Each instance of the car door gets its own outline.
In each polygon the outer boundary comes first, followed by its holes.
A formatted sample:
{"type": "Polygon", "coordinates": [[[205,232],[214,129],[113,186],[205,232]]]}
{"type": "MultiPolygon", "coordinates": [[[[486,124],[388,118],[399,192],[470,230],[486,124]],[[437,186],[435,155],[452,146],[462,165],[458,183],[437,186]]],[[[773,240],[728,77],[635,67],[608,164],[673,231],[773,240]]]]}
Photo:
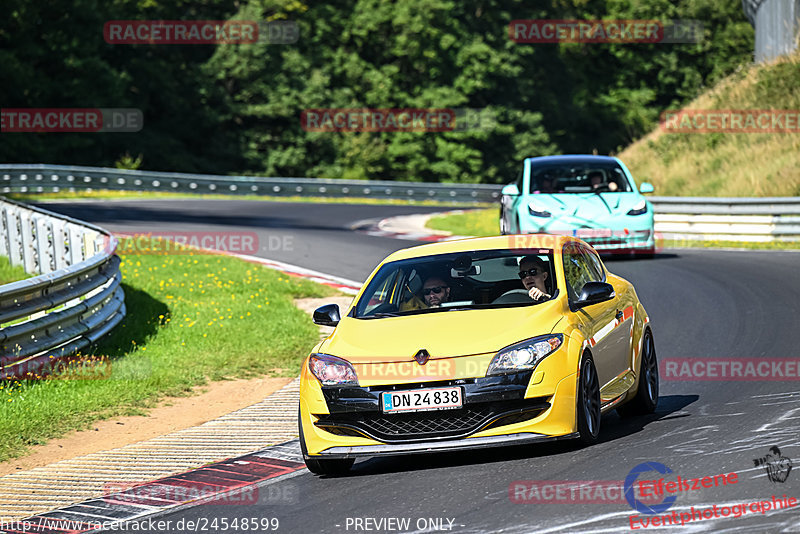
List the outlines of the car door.
{"type": "MultiPolygon", "coordinates": [[[[590,346],[601,387],[601,402],[606,403],[625,393],[632,383],[633,377],[629,365],[630,338],[629,334],[632,317],[625,317],[625,312],[621,310],[619,295],[610,300],[582,308],[576,312],[590,346]]],[[[587,247],[581,244],[567,243],[564,248],[562,257],[567,285],[568,297],[572,303],[577,300],[585,283],[591,281],[606,282],[606,274],[598,257],[587,247]]]]}

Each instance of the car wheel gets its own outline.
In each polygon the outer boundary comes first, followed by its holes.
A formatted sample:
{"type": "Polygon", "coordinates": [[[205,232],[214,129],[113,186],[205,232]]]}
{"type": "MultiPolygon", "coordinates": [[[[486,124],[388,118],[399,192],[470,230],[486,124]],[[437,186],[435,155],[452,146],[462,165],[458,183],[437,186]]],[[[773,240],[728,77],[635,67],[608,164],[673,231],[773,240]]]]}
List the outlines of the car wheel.
{"type": "Polygon", "coordinates": [[[654,413],[657,405],[659,392],[659,382],[658,365],[652,333],[648,328],[644,334],[644,339],[642,345],[642,354],[640,364],[640,375],[636,395],[632,400],[617,408],[618,415],[625,417],[654,413]]]}
{"type": "Polygon", "coordinates": [[[601,416],[599,382],[598,376],[592,359],[586,354],[581,365],[578,389],[578,398],[577,402],[578,422],[579,440],[585,444],[592,444],[596,442],[599,436],[601,416]]]}
{"type": "Polygon", "coordinates": [[[302,454],[306,465],[310,472],[317,475],[325,475],[334,476],[346,474],[350,469],[354,463],[355,459],[322,459],[310,458],[307,453],[307,449],[305,443],[300,413],[300,409],[298,407],[298,418],[299,438],[302,454]]]}

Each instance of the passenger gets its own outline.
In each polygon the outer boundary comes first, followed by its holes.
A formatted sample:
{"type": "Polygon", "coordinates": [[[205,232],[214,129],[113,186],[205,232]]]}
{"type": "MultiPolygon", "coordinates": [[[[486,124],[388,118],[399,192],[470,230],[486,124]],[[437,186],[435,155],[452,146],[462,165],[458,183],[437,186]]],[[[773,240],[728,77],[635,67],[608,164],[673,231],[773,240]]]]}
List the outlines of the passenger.
{"type": "Polygon", "coordinates": [[[548,174],[546,174],[539,178],[540,188],[537,192],[540,193],[552,193],[556,192],[555,185],[553,177],[548,174]]]}
{"type": "Polygon", "coordinates": [[[528,294],[533,300],[542,301],[549,299],[551,295],[547,293],[545,282],[549,274],[545,262],[537,256],[524,256],[520,262],[519,267],[520,267],[519,276],[526,290],[528,290],[528,294]]]}

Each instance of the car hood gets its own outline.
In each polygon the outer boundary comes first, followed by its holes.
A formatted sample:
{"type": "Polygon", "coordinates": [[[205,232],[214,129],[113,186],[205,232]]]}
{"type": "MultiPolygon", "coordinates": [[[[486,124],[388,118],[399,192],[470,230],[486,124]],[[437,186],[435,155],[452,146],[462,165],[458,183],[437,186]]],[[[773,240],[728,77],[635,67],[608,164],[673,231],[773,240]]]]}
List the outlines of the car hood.
{"type": "Polygon", "coordinates": [[[543,209],[551,213],[553,217],[565,217],[584,220],[590,222],[604,217],[624,215],[644,198],[636,192],[620,193],[606,193],[548,194],[540,194],[527,197],[528,203],[537,205],[537,210],[543,209]]]}
{"type": "Polygon", "coordinates": [[[375,319],[357,319],[346,317],[342,319],[332,335],[321,345],[319,351],[344,358],[353,363],[381,363],[411,361],[420,348],[427,350],[431,359],[473,355],[494,352],[518,341],[551,332],[562,316],[562,302],[555,300],[532,306],[494,309],[457,310],[375,319]]]}

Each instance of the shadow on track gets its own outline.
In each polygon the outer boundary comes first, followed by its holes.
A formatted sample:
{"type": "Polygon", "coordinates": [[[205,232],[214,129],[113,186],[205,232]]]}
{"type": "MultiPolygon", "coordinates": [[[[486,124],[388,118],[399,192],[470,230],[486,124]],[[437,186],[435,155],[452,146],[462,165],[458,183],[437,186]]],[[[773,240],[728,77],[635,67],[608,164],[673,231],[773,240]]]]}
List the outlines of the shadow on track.
{"type": "Polygon", "coordinates": [[[659,397],[658,410],[653,415],[622,419],[614,411],[603,416],[600,438],[597,444],[591,447],[582,446],[575,440],[569,440],[527,445],[503,446],[465,451],[372,458],[355,464],[346,477],[353,477],[444,468],[564,455],[568,456],[590,453],[593,448],[642,431],[646,425],[664,419],[689,416],[686,414],[676,414],[699,399],[699,395],[672,395],[659,397]]]}

